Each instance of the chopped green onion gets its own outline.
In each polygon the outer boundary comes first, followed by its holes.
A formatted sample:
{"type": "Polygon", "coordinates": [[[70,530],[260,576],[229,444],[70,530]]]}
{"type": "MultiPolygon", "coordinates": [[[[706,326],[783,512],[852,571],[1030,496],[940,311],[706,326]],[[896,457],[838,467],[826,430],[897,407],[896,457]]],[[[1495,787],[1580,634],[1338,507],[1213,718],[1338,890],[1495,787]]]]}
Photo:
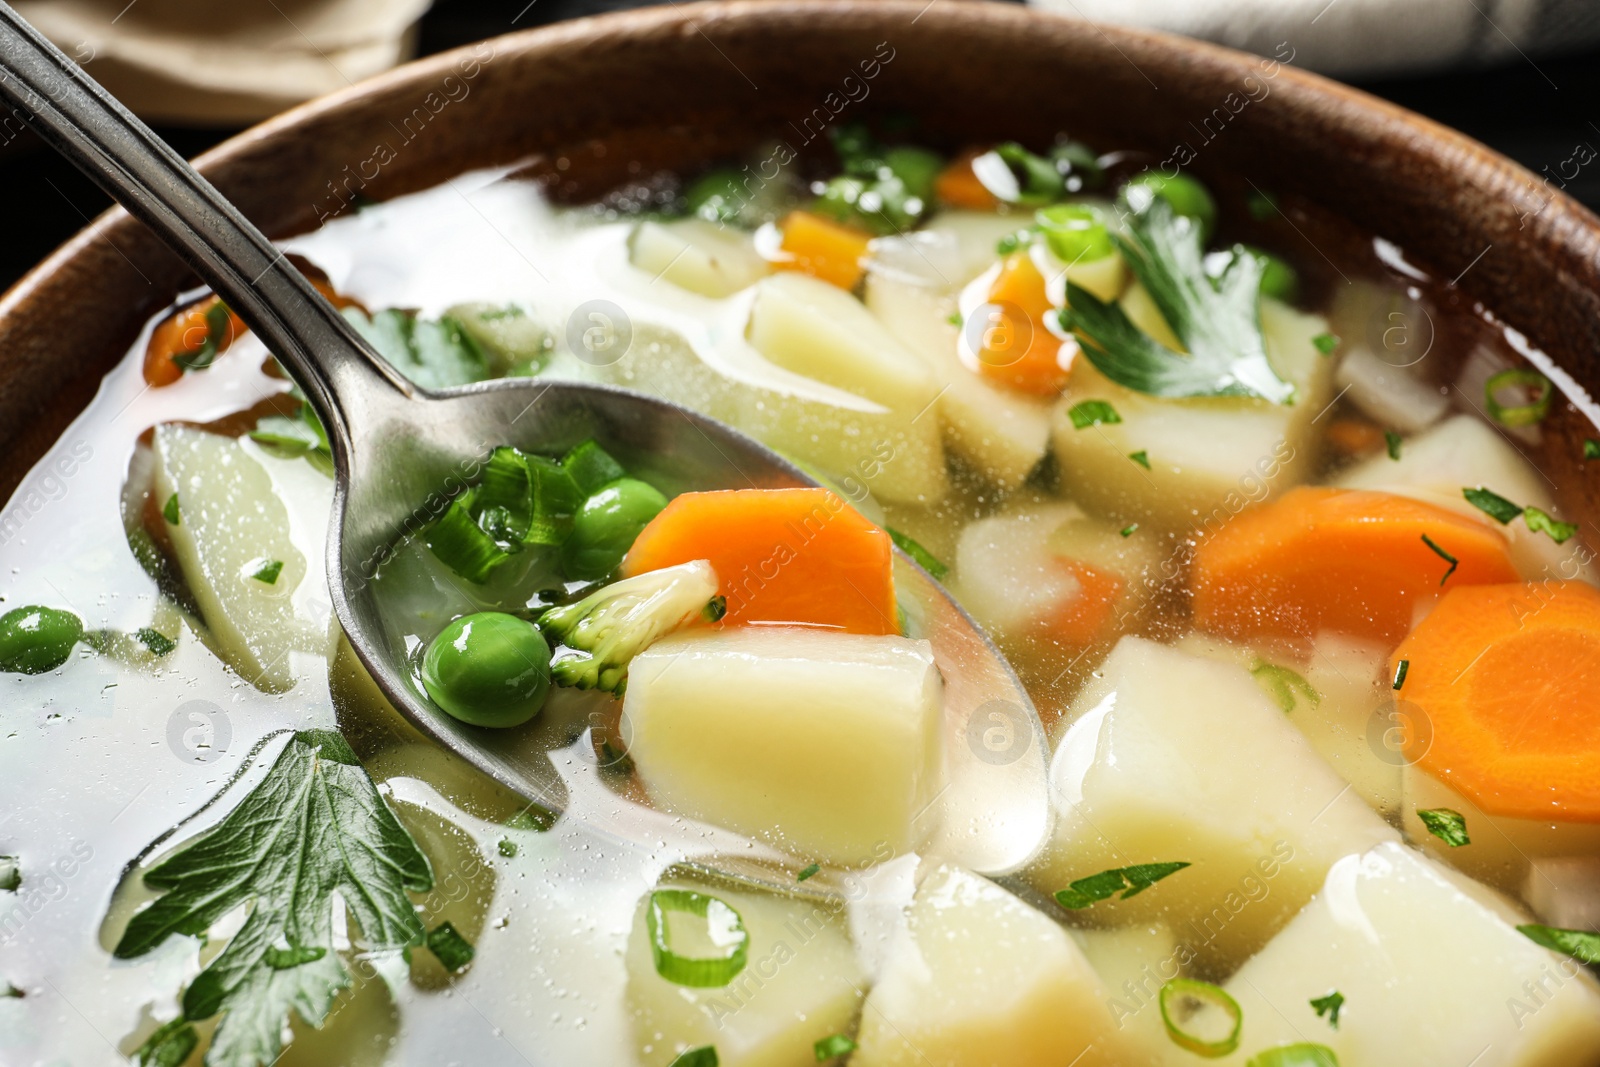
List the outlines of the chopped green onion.
{"type": "Polygon", "coordinates": [[[1266,1050],[1249,1059],[1245,1067],[1339,1067],[1337,1056],[1333,1050],[1323,1045],[1311,1043],[1295,1043],[1266,1050]]]}
{"type": "Polygon", "coordinates": [[[581,493],[587,496],[609,483],[625,476],[627,471],[595,441],[591,439],[571,449],[563,459],[561,465],[574,481],[581,493]]]}
{"type": "Polygon", "coordinates": [[[495,448],[484,470],[474,503],[479,525],[498,542],[512,546],[524,544],[560,545],[570,532],[572,517],[582,503],[584,496],[572,474],[549,458],[506,447],[495,448]]]}
{"type": "Polygon", "coordinates": [[[251,569],[249,576],[253,579],[268,585],[274,585],[282,571],[284,564],[281,560],[259,559],[246,566],[251,569]]]}
{"type": "Polygon", "coordinates": [[[1151,470],[1151,465],[1146,450],[1139,450],[1128,455],[1129,459],[1139,464],[1147,470],[1151,470]]]}
{"type": "Polygon", "coordinates": [[[816,1061],[820,1063],[845,1055],[856,1050],[858,1044],[845,1034],[834,1034],[814,1042],[814,1053],[816,1061]]]}
{"type": "Polygon", "coordinates": [[[1345,1000],[1342,994],[1337,991],[1333,991],[1322,997],[1310,999],[1309,1003],[1319,1018],[1326,1016],[1331,1028],[1337,1030],[1339,1023],[1339,1015],[1345,1000]]]}
{"type": "Polygon", "coordinates": [[[21,883],[21,871],[18,856],[0,856],[0,891],[13,892],[17,890],[21,883]]]}
{"type": "Polygon", "coordinates": [[[1288,668],[1258,660],[1251,672],[1259,684],[1275,701],[1284,713],[1294,712],[1298,702],[1297,693],[1313,707],[1319,706],[1321,698],[1320,693],[1300,674],[1288,668]]]}
{"type": "Polygon", "coordinates": [[[495,569],[510,557],[473,518],[471,508],[475,491],[470,489],[454,499],[444,513],[425,530],[424,541],[437,558],[459,576],[475,584],[484,584],[495,569]]]}
{"type": "Polygon", "coordinates": [[[725,596],[719,594],[710,598],[701,612],[706,621],[714,623],[724,618],[727,612],[727,601],[725,596]]]}
{"type": "Polygon", "coordinates": [[[1441,547],[1426,534],[1422,534],[1421,539],[1429,549],[1441,558],[1449,563],[1449,567],[1441,578],[1439,583],[1441,587],[1455,571],[1459,564],[1459,560],[1441,547]]]}
{"type": "Polygon", "coordinates": [[[513,858],[517,856],[519,850],[517,844],[509,838],[501,838],[497,844],[497,850],[502,857],[509,858],[513,858]]]}
{"type": "Polygon", "coordinates": [[[1557,521],[1540,509],[1530,506],[1523,510],[1524,521],[1530,530],[1547,534],[1552,540],[1559,544],[1564,542],[1576,534],[1578,528],[1576,524],[1557,521]]]}
{"type": "Polygon", "coordinates": [[[1417,809],[1417,815],[1430,834],[1443,841],[1452,848],[1460,847],[1470,844],[1470,837],[1467,831],[1465,817],[1454,809],[1441,808],[1437,809],[1417,809]]]}
{"type": "Polygon", "coordinates": [[[903,551],[938,581],[944,579],[950,569],[914,539],[891,528],[885,527],[894,544],[903,551]]]}
{"type": "Polygon", "coordinates": [[[1392,683],[1392,690],[1399,691],[1402,687],[1405,681],[1409,668],[1409,659],[1400,659],[1397,664],[1392,683]]]}
{"type": "Polygon", "coordinates": [[[719,1058],[714,1046],[707,1045],[685,1051],[673,1060],[667,1067],[719,1067],[719,1058]]]}
{"type": "Polygon", "coordinates": [[[1191,865],[1182,861],[1144,864],[1112,869],[1070,883],[1068,888],[1055,892],[1054,899],[1065,909],[1078,910],[1107,899],[1122,890],[1121,900],[1125,900],[1142,892],[1157,882],[1191,865]]]}
{"type": "Polygon", "coordinates": [[[707,173],[690,185],[685,194],[686,206],[689,213],[712,222],[731,223],[738,221],[741,208],[747,198],[743,194],[741,187],[742,174],[731,168],[721,168],[707,173]]]}
{"type": "Polygon", "coordinates": [[[454,973],[461,971],[471,962],[475,955],[475,950],[472,944],[463,937],[449,921],[445,921],[426,934],[426,946],[439,960],[449,972],[454,973]]]}
{"type": "Polygon", "coordinates": [[[991,193],[1004,202],[1025,205],[1042,205],[1058,199],[1065,191],[1065,181],[1054,162],[1031,152],[1016,142],[1007,142],[975,159],[972,166],[974,173],[991,193]]]}
{"type": "Polygon", "coordinates": [[[1553,387],[1550,381],[1537,371],[1525,368],[1512,368],[1490,376],[1485,385],[1485,406],[1490,416],[1504,426],[1515,427],[1538,423],[1547,415],[1553,394],[1553,387]],[[1498,398],[1501,390],[1520,386],[1530,391],[1530,399],[1522,405],[1503,405],[1498,398]]]}
{"type": "Polygon", "coordinates": [[[1139,523],[1133,523],[1121,529],[1120,534],[1123,538],[1127,538],[1139,529],[1139,523]]]}
{"type": "Polygon", "coordinates": [[[1584,460],[1591,460],[1600,458],[1600,441],[1592,438],[1586,438],[1583,443],[1583,448],[1582,452],[1584,460]]]}
{"type": "Polygon", "coordinates": [[[819,873],[821,869],[819,863],[812,863],[805,868],[797,875],[796,880],[797,883],[803,882],[819,873]]]}
{"type": "Polygon", "coordinates": [[[1024,228],[1004,235],[996,242],[996,253],[1002,257],[1010,255],[1032,240],[1033,232],[1031,228],[1024,228]]]}
{"type": "Polygon", "coordinates": [[[1312,343],[1319,353],[1324,356],[1330,356],[1339,348],[1340,338],[1330,332],[1324,332],[1312,338],[1312,343]]]}
{"type": "Polygon", "coordinates": [[[963,319],[960,310],[952,312],[945,320],[950,324],[958,327],[962,325],[963,319]]]}
{"type": "Polygon", "coordinates": [[[170,654],[176,647],[176,641],[151,628],[145,627],[136,631],[135,638],[142,643],[152,655],[159,657],[170,654]]]}
{"type": "Polygon", "coordinates": [[[1600,964],[1600,933],[1551,927],[1537,924],[1517,925],[1517,930],[1539,945],[1565,954],[1580,962],[1593,965],[1600,964]]]}
{"type": "Polygon", "coordinates": [[[1069,409],[1069,418],[1075,429],[1081,430],[1099,424],[1112,424],[1121,423],[1122,419],[1109,402],[1099,400],[1084,400],[1069,409]]]}
{"type": "MultiPolygon", "coordinates": [[[[1217,1058],[1231,1053],[1238,1047],[1242,1028],[1242,1010],[1237,1001],[1219,986],[1195,979],[1175,978],[1168,981],[1160,991],[1159,1002],[1162,1019],[1170,1039],[1182,1048],[1205,1058],[1217,1058]],[[1211,1014],[1209,1010],[1221,1012],[1227,1021],[1227,1029],[1218,1036],[1208,1037],[1186,1029],[1201,1013],[1211,1014]]],[[[1210,1029],[1218,1029],[1214,1024],[1210,1029]]]]}
{"type": "Polygon", "coordinates": [[[1068,140],[1057,143],[1048,154],[1065,177],[1065,185],[1068,192],[1075,193],[1085,188],[1097,188],[1105,183],[1105,174],[1097,156],[1089,146],[1077,141],[1068,140]]]}
{"type": "Polygon", "coordinates": [[[1396,431],[1385,431],[1385,437],[1387,452],[1390,459],[1397,461],[1401,459],[1401,452],[1403,437],[1396,431]]]}
{"type": "Polygon", "coordinates": [[[1508,523],[1523,513],[1522,507],[1483,487],[1471,488],[1464,487],[1462,491],[1464,498],[1475,507],[1487,514],[1503,525],[1508,523]]]}
{"type": "MultiPolygon", "coordinates": [[[[20,999],[25,997],[25,992],[8,981],[0,986],[0,998],[15,999],[20,999]]],[[[190,1049],[192,1052],[192,1045],[190,1049]]]]}
{"type": "Polygon", "coordinates": [[[650,896],[646,914],[646,926],[656,971],[663,978],[676,984],[698,988],[725,986],[743,970],[747,962],[748,938],[740,913],[718,898],[691,890],[667,889],[654,891],[650,896]],[[701,957],[681,955],[674,951],[668,923],[668,913],[687,914],[704,920],[707,939],[713,945],[726,950],[722,955],[701,957]]]}
{"type": "Polygon", "coordinates": [[[1067,203],[1051,205],[1036,211],[1035,219],[1046,243],[1057,258],[1069,264],[1102,260],[1115,253],[1116,247],[1100,211],[1091,205],[1067,203]]]}
{"type": "Polygon", "coordinates": [[[174,526],[179,526],[181,519],[178,494],[174,492],[166,502],[162,510],[163,517],[168,524],[174,526]]]}

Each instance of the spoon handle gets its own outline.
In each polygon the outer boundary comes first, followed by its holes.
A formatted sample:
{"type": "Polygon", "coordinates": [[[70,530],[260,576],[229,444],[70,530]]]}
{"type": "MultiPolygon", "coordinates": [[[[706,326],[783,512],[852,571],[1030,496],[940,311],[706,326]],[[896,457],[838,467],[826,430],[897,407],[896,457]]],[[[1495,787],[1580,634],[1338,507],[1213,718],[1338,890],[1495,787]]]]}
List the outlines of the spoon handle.
{"type": "Polygon", "coordinates": [[[256,227],[158,136],[6,4],[0,2],[0,95],[12,112],[172,247],[263,340],[302,386],[329,433],[336,452],[345,451],[372,406],[412,396],[415,390],[373,351],[342,316],[256,227]]]}

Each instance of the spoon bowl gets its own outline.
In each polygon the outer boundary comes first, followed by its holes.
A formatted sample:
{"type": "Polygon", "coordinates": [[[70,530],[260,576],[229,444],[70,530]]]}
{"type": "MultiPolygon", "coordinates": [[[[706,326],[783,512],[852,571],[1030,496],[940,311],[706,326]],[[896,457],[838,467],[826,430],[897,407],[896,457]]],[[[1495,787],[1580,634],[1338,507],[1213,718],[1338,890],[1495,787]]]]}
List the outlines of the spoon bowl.
{"type": "MultiPolygon", "coordinates": [[[[423,391],[387,364],[261,233],[169,147],[7,6],[0,3],[0,93],[40,134],[171,246],[260,337],[300,385],[328,434],[336,472],[327,568],[335,614],[358,658],[399,712],[422,732],[520,795],[558,812],[567,808],[568,790],[538,729],[496,730],[468,725],[441,711],[414,682],[405,650],[387,639],[373,582],[404,538],[420,530],[475,478],[496,446],[555,453],[592,438],[666,492],[818,485],[790,462],[738,431],[670,402],[608,386],[523,378],[499,380],[441,392],[423,391]]],[[[945,681],[946,786],[931,806],[928,852],[986,874],[1018,870],[1039,850],[1051,827],[1045,734],[1025,689],[989,639],[932,577],[896,549],[895,588],[911,633],[928,640],[945,681]]]]}

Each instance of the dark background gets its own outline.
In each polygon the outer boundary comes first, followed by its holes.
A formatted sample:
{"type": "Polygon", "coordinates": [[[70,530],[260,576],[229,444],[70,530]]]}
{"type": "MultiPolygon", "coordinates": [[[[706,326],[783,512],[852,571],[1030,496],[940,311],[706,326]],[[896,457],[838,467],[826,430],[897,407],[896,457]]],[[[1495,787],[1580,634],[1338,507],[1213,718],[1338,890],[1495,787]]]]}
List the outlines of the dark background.
{"type": "MultiPolygon", "coordinates": [[[[1559,57],[1518,58],[1497,67],[1456,70],[1440,74],[1355,83],[1362,88],[1462,131],[1559,183],[1557,169],[1580,143],[1600,144],[1600,50],[1559,57]]],[[[0,288],[7,287],[111,203],[87,179],[28,135],[20,136],[0,156],[0,203],[28,206],[9,211],[0,250],[0,288]]],[[[635,0],[437,0],[420,25],[418,53],[427,54],[506,32],[642,4],[635,0]]],[[[193,157],[238,130],[158,127],[158,132],[187,157],[193,157]]],[[[1565,190],[1591,208],[1600,210],[1600,168],[1584,167],[1565,190]]]]}

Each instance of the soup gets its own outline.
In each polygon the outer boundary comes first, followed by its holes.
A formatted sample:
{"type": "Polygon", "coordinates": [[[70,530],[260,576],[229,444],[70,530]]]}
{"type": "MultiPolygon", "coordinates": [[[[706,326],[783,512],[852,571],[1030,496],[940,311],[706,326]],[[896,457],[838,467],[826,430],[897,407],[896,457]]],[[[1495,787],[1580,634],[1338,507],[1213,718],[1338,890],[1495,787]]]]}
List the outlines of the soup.
{"type": "Polygon", "coordinates": [[[265,1063],[1044,1064],[1600,1064],[1600,909],[1600,743],[1587,702],[1600,673],[1600,607],[1589,546],[1529,453],[1560,394],[1544,357],[1485,313],[1468,313],[1381,238],[1331,263],[1299,252],[1308,215],[1266,193],[1220,200],[1196,179],[1077,144],[983,146],[950,158],[861,125],[836,129],[830,157],[653,177],[591,205],[552,205],[530,173],[481,173],[335,219],[283,246],[387,360],[428,389],[514,375],[610,383],[671,399],[751,433],[814,475],[821,488],[682,491],[595,442],[486,442],[481,464],[397,545],[375,578],[390,643],[421,698],[550,764],[565,810],[510,794],[422,737],[388,705],[334,625],[323,566],[332,466],[323,429],[257,339],[214,296],[193,292],[156,319],[8,507],[0,661],[9,687],[0,872],[0,1041],[17,1062],[265,1063]],[[1045,731],[1053,825],[1028,863],[974,871],[931,844],[952,759],[1018,759],[1032,721],[980,717],[958,753],[941,729],[946,678],[896,587],[910,560],[947,586],[1023,678],[1045,731]]]}

